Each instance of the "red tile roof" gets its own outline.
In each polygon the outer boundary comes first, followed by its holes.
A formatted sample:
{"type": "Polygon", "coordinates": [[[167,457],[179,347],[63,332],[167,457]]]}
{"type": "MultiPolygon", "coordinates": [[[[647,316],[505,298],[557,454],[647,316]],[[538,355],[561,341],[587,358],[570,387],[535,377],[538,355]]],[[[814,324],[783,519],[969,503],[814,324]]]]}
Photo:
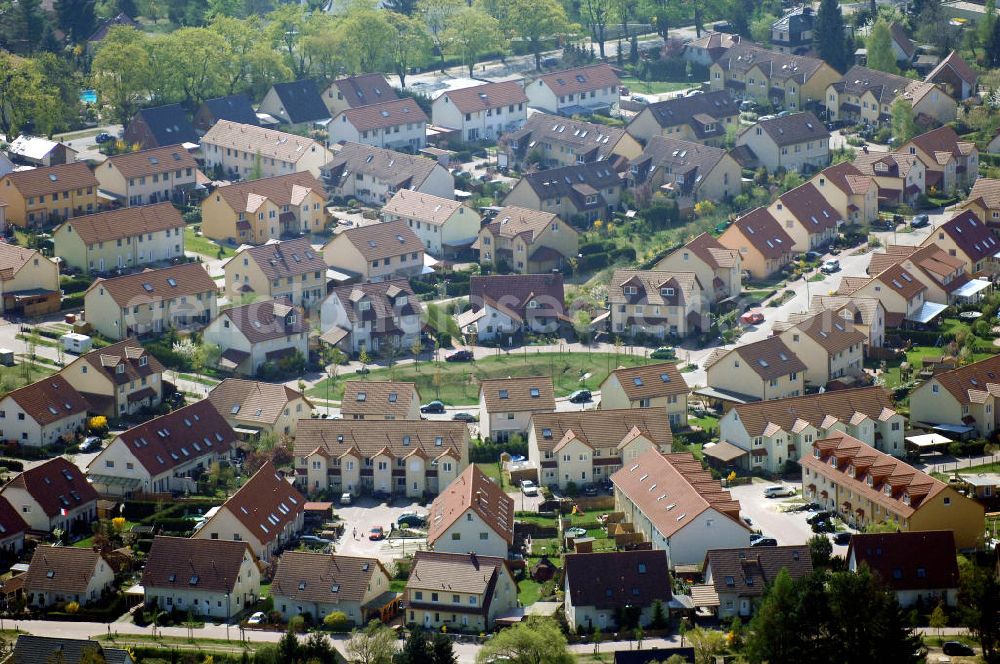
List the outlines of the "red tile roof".
{"type": "Polygon", "coordinates": [[[64,419],[86,413],[90,408],[90,403],[62,377],[56,375],[41,379],[31,384],[13,391],[7,394],[24,412],[42,427],[64,419]]]}
{"type": "Polygon", "coordinates": [[[0,540],[8,538],[28,530],[28,526],[17,510],[6,498],[0,497],[0,540]]]}
{"type": "Polygon", "coordinates": [[[266,464],[223,504],[222,508],[228,511],[262,542],[272,541],[289,523],[293,523],[303,510],[305,499],[288,481],[279,475],[271,461],[266,464]]]}
{"type": "Polygon", "coordinates": [[[544,75],[540,77],[556,96],[560,96],[584,92],[611,87],[617,88],[620,84],[620,80],[610,65],[601,63],[593,65],[559,71],[544,75]]]}
{"type": "Polygon", "coordinates": [[[478,517],[509,545],[513,545],[514,500],[506,494],[502,488],[488,477],[475,465],[471,464],[465,471],[449,484],[447,488],[437,496],[431,506],[430,511],[427,543],[433,545],[459,519],[469,510],[473,511],[478,517]]]}
{"type": "Polygon", "coordinates": [[[959,575],[956,553],[956,545],[953,531],[940,531],[876,533],[860,533],[852,535],[846,559],[851,568],[866,565],[879,576],[885,585],[895,591],[957,589],[959,584],[959,575]]]}
{"type": "Polygon", "coordinates": [[[516,104],[527,103],[528,99],[524,91],[524,87],[520,81],[503,81],[447,91],[441,95],[449,99],[461,113],[471,113],[516,104]]]}
{"type": "Polygon", "coordinates": [[[55,457],[16,476],[4,488],[12,487],[24,489],[40,506],[46,515],[51,518],[59,514],[61,509],[75,509],[98,499],[98,495],[79,468],[62,457],[55,457]]]}

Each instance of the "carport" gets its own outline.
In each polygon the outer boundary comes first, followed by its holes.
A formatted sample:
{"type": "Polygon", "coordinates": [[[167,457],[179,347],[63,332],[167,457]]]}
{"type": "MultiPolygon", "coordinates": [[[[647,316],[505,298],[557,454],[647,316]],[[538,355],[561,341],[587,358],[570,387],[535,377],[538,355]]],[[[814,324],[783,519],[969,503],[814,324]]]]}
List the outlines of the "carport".
{"type": "Polygon", "coordinates": [[[916,452],[921,454],[945,448],[954,441],[938,433],[930,433],[928,434],[913,435],[905,438],[905,443],[907,451],[916,452]]]}
{"type": "Polygon", "coordinates": [[[736,465],[745,466],[748,452],[725,440],[722,440],[717,443],[712,443],[706,444],[703,448],[703,455],[707,458],[709,465],[721,470],[736,465]]]}
{"type": "Polygon", "coordinates": [[[905,320],[920,324],[928,324],[936,318],[947,309],[946,305],[930,302],[925,302],[917,311],[912,314],[907,316],[905,320]]]}

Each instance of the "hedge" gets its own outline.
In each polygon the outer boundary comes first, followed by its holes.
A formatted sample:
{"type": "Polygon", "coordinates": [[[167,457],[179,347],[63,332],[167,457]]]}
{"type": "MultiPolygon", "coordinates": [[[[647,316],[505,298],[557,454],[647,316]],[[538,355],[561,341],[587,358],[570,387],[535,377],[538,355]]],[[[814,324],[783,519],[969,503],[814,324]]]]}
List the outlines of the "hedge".
{"type": "Polygon", "coordinates": [[[578,254],[587,255],[601,253],[606,253],[614,249],[615,245],[614,242],[605,240],[585,243],[579,246],[578,254]]]}
{"type": "Polygon", "coordinates": [[[528,456],[528,446],[527,441],[502,443],[494,442],[478,442],[473,444],[470,448],[469,457],[471,462],[476,463],[497,463],[502,452],[506,452],[514,456],[518,455],[523,456],[528,456]]]}
{"type": "Polygon", "coordinates": [[[596,271],[607,267],[610,263],[610,256],[606,253],[597,253],[595,254],[585,255],[580,257],[578,263],[578,271],[596,271]]]}
{"type": "Polygon", "coordinates": [[[84,293],[80,292],[64,296],[61,303],[61,308],[62,310],[83,308],[84,304],[84,293]]]}

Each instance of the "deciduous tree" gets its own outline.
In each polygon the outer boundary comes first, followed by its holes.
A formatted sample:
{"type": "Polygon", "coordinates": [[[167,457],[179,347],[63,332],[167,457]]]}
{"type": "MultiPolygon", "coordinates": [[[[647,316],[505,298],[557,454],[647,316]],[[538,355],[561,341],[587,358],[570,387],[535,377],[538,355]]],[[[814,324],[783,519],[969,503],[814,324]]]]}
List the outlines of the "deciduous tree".
{"type": "Polygon", "coordinates": [[[498,48],[500,42],[499,21],[476,7],[465,7],[451,16],[444,34],[447,51],[459,58],[472,76],[480,56],[498,48]]]}
{"type": "Polygon", "coordinates": [[[130,26],[114,26],[97,49],[92,65],[93,84],[102,103],[108,106],[114,119],[125,125],[142,103],[147,99],[154,84],[154,75],[146,36],[130,26]]]}
{"type": "Polygon", "coordinates": [[[357,629],[352,632],[352,636],[346,643],[345,648],[349,661],[358,664],[391,664],[397,650],[395,633],[391,629],[375,620],[362,630],[357,629]]]}
{"type": "Polygon", "coordinates": [[[389,25],[392,31],[392,38],[387,45],[390,59],[396,73],[399,78],[401,87],[405,87],[406,76],[412,67],[422,67],[429,61],[431,52],[431,41],[425,27],[420,19],[403,14],[391,12],[387,14],[389,25]]]}
{"type": "Polygon", "coordinates": [[[513,627],[502,630],[484,644],[476,658],[478,664],[501,660],[507,661],[513,664],[573,664],[574,658],[568,651],[566,639],[556,622],[552,619],[533,617],[519,623],[513,627]]]}
{"type": "Polygon", "coordinates": [[[421,16],[429,36],[439,57],[439,65],[444,69],[447,31],[451,17],[467,5],[461,0],[419,0],[417,7],[417,13],[421,16]]]}
{"type": "Polygon", "coordinates": [[[508,0],[511,15],[517,17],[515,28],[515,35],[528,45],[529,50],[534,58],[536,70],[541,70],[541,55],[546,42],[558,38],[570,36],[579,32],[579,26],[574,25],[567,17],[565,10],[558,0],[508,0]]]}
{"type": "Polygon", "coordinates": [[[880,18],[874,24],[866,41],[867,57],[867,67],[893,74],[898,74],[899,70],[892,44],[891,34],[888,25],[885,20],[880,18]]]}

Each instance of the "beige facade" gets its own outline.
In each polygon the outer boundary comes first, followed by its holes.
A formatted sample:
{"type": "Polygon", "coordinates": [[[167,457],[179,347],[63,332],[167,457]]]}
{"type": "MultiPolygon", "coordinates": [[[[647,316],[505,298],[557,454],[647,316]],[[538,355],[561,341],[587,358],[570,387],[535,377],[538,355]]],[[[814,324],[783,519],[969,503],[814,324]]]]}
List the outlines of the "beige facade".
{"type": "MultiPolygon", "coordinates": [[[[828,86],[839,80],[842,75],[825,63],[821,63],[817,66],[810,66],[805,63],[807,58],[795,56],[781,56],[785,58],[799,59],[803,67],[809,67],[810,72],[788,77],[788,68],[782,69],[780,62],[765,61],[755,65],[745,71],[727,68],[727,58],[737,56],[731,51],[711,65],[709,70],[711,90],[731,89],[740,96],[766,102],[774,100],[786,108],[796,110],[805,108],[807,103],[823,101],[828,86]],[[773,77],[771,71],[777,72],[773,77]]],[[[762,48],[750,46],[753,51],[768,53],[762,48]]],[[[758,61],[766,59],[761,56],[758,61]]]]}
{"type": "Polygon", "coordinates": [[[112,194],[127,207],[182,199],[184,192],[193,189],[197,183],[198,170],[193,158],[179,145],[131,153],[124,156],[127,165],[119,164],[120,159],[112,156],[94,170],[102,191],[112,194]],[[133,168],[134,162],[149,158],[147,171],[133,168]],[[181,165],[176,168],[169,168],[174,161],[181,165]],[[178,153],[176,160],[171,156],[174,152],[178,153]]]}
{"type": "Polygon", "coordinates": [[[828,204],[839,213],[840,217],[847,223],[860,224],[869,224],[878,217],[878,186],[873,177],[856,174],[854,168],[847,164],[843,167],[836,166],[816,174],[810,181],[825,199],[828,204]],[[828,171],[838,169],[837,181],[832,180],[828,171]],[[839,171],[850,168],[850,173],[841,179],[839,171]]]}
{"type": "MultiPolygon", "coordinates": [[[[65,590],[57,588],[60,584],[54,583],[50,586],[41,582],[37,587],[34,583],[26,583],[24,589],[27,606],[41,608],[50,607],[59,603],[77,602],[81,607],[98,602],[108,590],[112,590],[115,577],[114,569],[102,555],[98,555],[92,569],[79,569],[80,573],[88,575],[86,587],[78,590],[65,590]]],[[[45,557],[45,547],[38,548],[31,564],[45,564],[40,559],[45,557]]],[[[65,572],[52,565],[53,581],[60,576],[60,572],[65,572]]]]}
{"type": "Polygon", "coordinates": [[[804,394],[804,383],[805,373],[801,371],[793,371],[781,376],[765,378],[752,368],[751,364],[734,351],[730,351],[724,356],[707,367],[706,374],[706,381],[709,386],[716,389],[753,397],[759,400],[773,400],[799,396],[804,394]]]}
{"type": "Polygon", "coordinates": [[[841,378],[857,378],[863,373],[863,342],[853,343],[841,350],[830,350],[812,336],[795,328],[781,334],[782,341],[806,364],[805,382],[812,386],[825,386],[828,382],[841,378]]]}
{"type": "Polygon", "coordinates": [[[408,579],[404,597],[406,606],[405,622],[415,624],[427,630],[481,633],[492,630],[497,617],[512,611],[518,606],[517,585],[507,565],[499,558],[499,564],[479,567],[480,563],[496,563],[497,558],[471,556],[471,564],[475,566],[476,575],[472,578],[467,570],[468,563],[456,563],[455,572],[448,572],[449,562],[433,562],[434,572],[420,574],[427,560],[446,558],[470,558],[464,555],[420,552],[415,563],[416,574],[408,579]],[[452,577],[452,583],[428,583],[452,577]]]}
{"type": "Polygon", "coordinates": [[[371,227],[350,229],[336,235],[323,248],[323,255],[328,265],[358,276],[361,281],[383,281],[398,277],[408,277],[420,274],[424,266],[424,249],[418,238],[409,230],[404,222],[398,220],[379,224],[382,228],[373,231],[379,238],[373,236],[371,227]],[[372,247],[368,240],[379,244],[372,247]]]}
{"type": "Polygon", "coordinates": [[[135,341],[125,341],[90,353],[73,360],[60,371],[60,375],[79,392],[87,398],[92,411],[111,417],[134,413],[143,408],[157,406],[161,401],[163,392],[162,381],[163,366],[135,341]]]}
{"type": "MultiPolygon", "coordinates": [[[[260,531],[254,532],[224,504],[192,537],[200,539],[217,539],[241,541],[246,542],[257,557],[268,562],[278,549],[282,548],[301,532],[303,525],[303,516],[300,509],[297,516],[278,530],[264,533],[260,531]]],[[[279,509],[275,505],[274,510],[279,509]]]]}
{"type": "Polygon", "coordinates": [[[238,303],[244,296],[254,299],[277,300],[287,299],[294,305],[310,310],[319,306],[327,293],[327,279],[325,265],[320,265],[319,255],[310,248],[308,242],[295,240],[288,243],[276,242],[268,245],[273,250],[267,251],[262,248],[244,248],[223,264],[226,294],[231,303],[238,303]],[[291,242],[295,243],[294,248],[302,251],[297,260],[290,257],[295,251],[291,242]],[[306,254],[306,250],[314,256],[311,260],[306,254]]]}
{"type": "Polygon", "coordinates": [[[618,208],[622,191],[624,190],[624,181],[616,183],[597,192],[596,196],[603,196],[607,208],[596,210],[589,210],[584,203],[591,204],[589,199],[574,197],[570,195],[555,195],[544,198],[531,185],[526,179],[522,177],[504,199],[503,204],[507,206],[521,207],[557,215],[562,219],[570,219],[579,215],[594,219],[606,219],[611,210],[618,208]]]}
{"type": "Polygon", "coordinates": [[[576,256],[579,244],[579,233],[558,216],[548,216],[546,220],[537,221],[538,213],[534,210],[512,207],[506,207],[499,212],[493,221],[480,230],[478,239],[481,264],[496,264],[505,263],[511,271],[524,274],[545,272],[563,266],[567,258],[576,256]],[[554,260],[548,256],[553,254],[559,257],[554,260]],[[524,224],[521,220],[531,220],[524,224]]]}
{"type": "Polygon", "coordinates": [[[220,120],[201,138],[201,153],[206,169],[220,168],[224,171],[247,179],[256,169],[264,178],[306,171],[319,178],[321,168],[331,159],[332,153],[316,141],[288,133],[220,120]]]}
{"type": "Polygon", "coordinates": [[[743,131],[736,139],[736,146],[748,146],[756,157],[757,163],[772,172],[782,168],[787,171],[810,172],[826,166],[830,163],[829,141],[826,136],[811,140],[806,140],[792,144],[780,144],[758,124],[743,131]]]}
{"type": "MultiPolygon", "coordinates": [[[[206,237],[221,241],[233,240],[239,243],[263,244],[270,240],[277,240],[285,233],[320,233],[327,223],[324,191],[316,180],[316,188],[301,192],[301,196],[296,196],[294,202],[284,203],[260,194],[251,193],[245,198],[247,205],[237,206],[244,209],[238,209],[218,190],[201,201],[202,233],[206,237]],[[245,209],[252,199],[253,209],[245,209]]],[[[235,185],[243,189],[255,189],[248,183],[235,185]]]]}
{"type": "Polygon", "coordinates": [[[90,524],[96,520],[96,501],[88,502],[69,509],[68,514],[64,515],[58,512],[52,516],[48,516],[40,503],[26,490],[22,487],[8,485],[2,490],[2,494],[19,513],[30,529],[46,532],[51,532],[57,528],[67,532],[71,532],[74,524],[90,524]]]}
{"type": "Polygon", "coordinates": [[[632,399],[626,392],[617,374],[613,371],[600,386],[601,398],[600,405],[601,409],[623,409],[648,408],[664,411],[667,415],[671,428],[682,428],[687,426],[688,420],[688,393],[663,395],[632,399]]]}
{"type": "Polygon", "coordinates": [[[658,262],[653,269],[658,271],[693,272],[700,283],[706,286],[710,284],[716,301],[739,296],[742,291],[742,265],[739,253],[725,248],[713,238],[700,236],[682,247],[669,254],[658,262]]]}
{"type": "Polygon", "coordinates": [[[128,269],[184,258],[184,223],[179,213],[167,203],[167,208],[151,206],[118,210],[83,216],[63,223],[53,231],[54,251],[66,264],[87,274],[108,272],[119,269],[128,269]],[[111,230],[117,227],[119,232],[111,230]],[[153,223],[157,228],[150,228],[153,223]]]}
{"type": "Polygon", "coordinates": [[[35,169],[27,182],[24,172],[12,172],[0,178],[0,203],[5,204],[5,215],[7,222],[22,228],[34,228],[43,227],[76,216],[96,212],[100,206],[98,199],[98,182],[85,164],[75,164],[35,169]],[[56,179],[49,184],[38,184],[36,177],[45,177],[46,172],[56,179]]]}
{"type": "Polygon", "coordinates": [[[481,216],[471,206],[455,201],[426,194],[421,194],[405,189],[400,189],[382,210],[382,221],[405,220],[410,229],[424,245],[426,252],[434,256],[443,256],[454,255],[472,245],[478,236],[481,224],[481,216]]]}
{"type": "MultiPolygon", "coordinates": [[[[16,294],[40,289],[54,292],[60,290],[59,269],[57,263],[42,255],[39,251],[8,245],[0,251],[0,258],[4,269],[0,270],[0,310],[17,308],[16,294]]],[[[0,222],[2,222],[3,207],[0,203],[0,222]]]]}

